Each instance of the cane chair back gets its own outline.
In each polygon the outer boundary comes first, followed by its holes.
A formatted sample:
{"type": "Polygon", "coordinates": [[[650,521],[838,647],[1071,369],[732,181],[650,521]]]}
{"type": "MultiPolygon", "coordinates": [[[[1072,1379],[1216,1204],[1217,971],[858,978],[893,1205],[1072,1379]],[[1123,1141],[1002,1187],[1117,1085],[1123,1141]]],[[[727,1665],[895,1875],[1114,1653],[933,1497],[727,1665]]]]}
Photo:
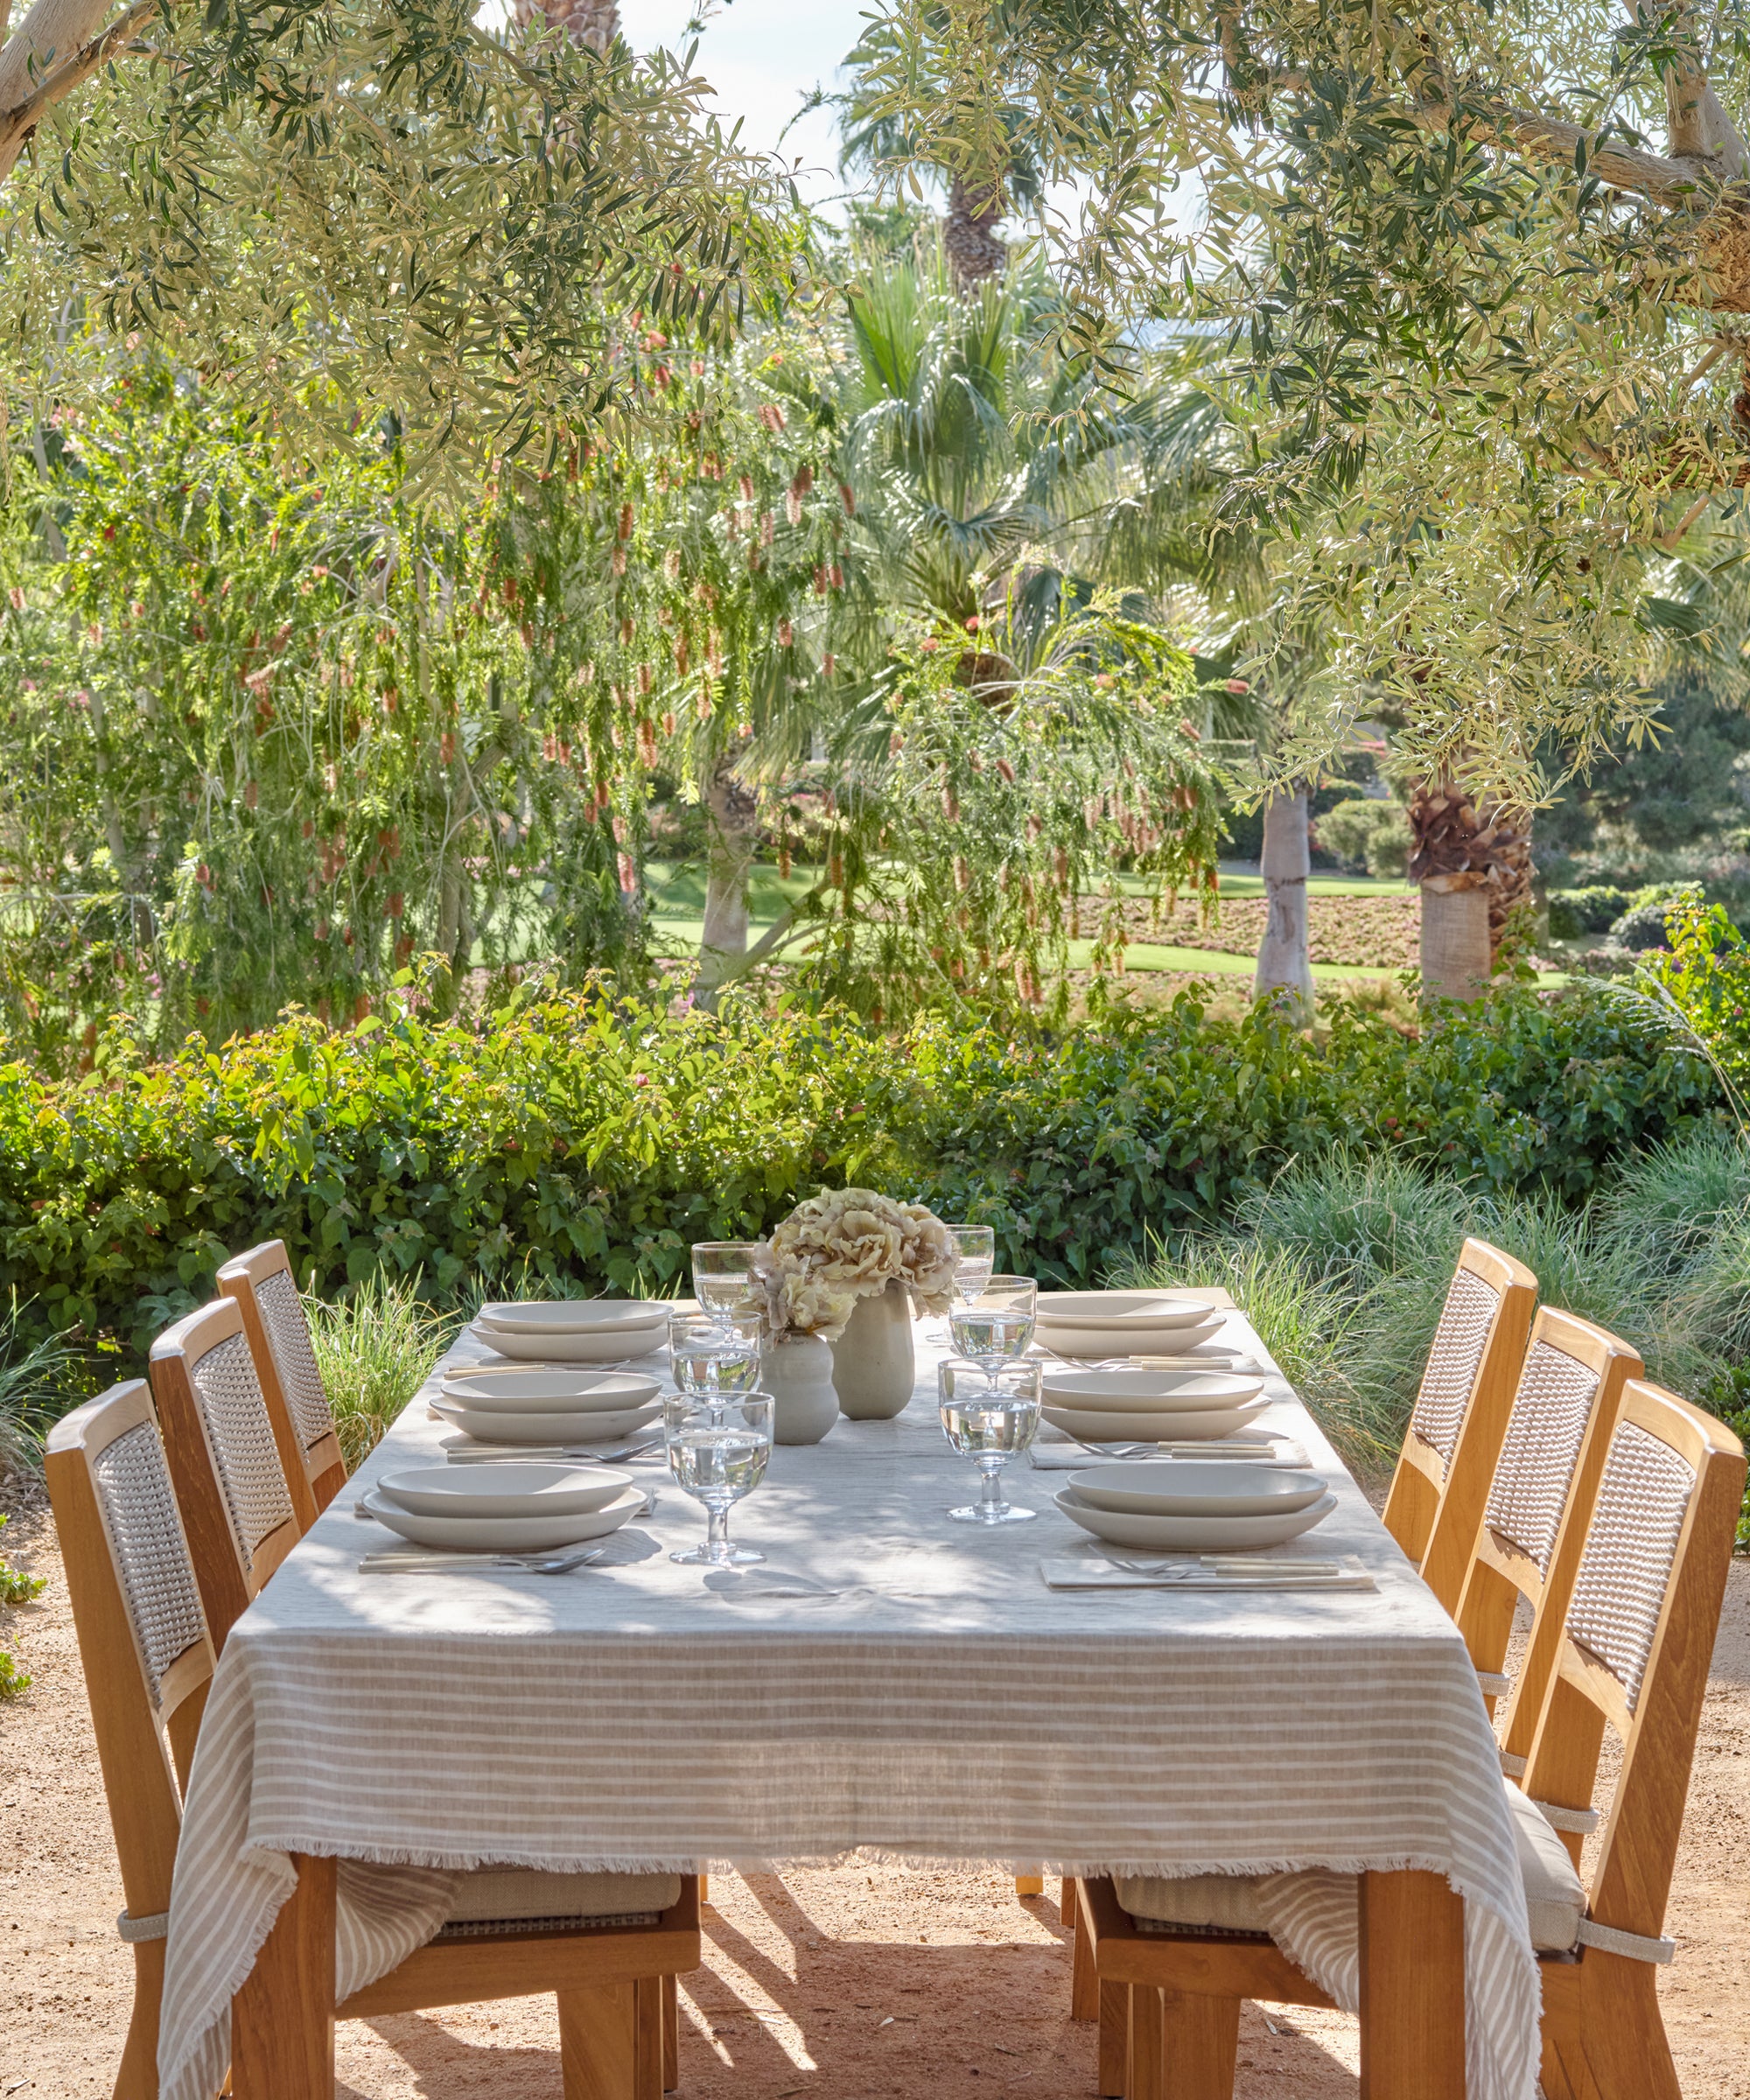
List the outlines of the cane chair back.
{"type": "Polygon", "coordinates": [[[152,1344],[148,1368],[209,1628],[215,1646],[220,1649],[231,1628],[300,1536],[293,1500],[236,1300],[222,1296],[166,1329],[152,1344]]]}
{"type": "Polygon", "coordinates": [[[1476,1239],[1464,1241],[1432,1347],[1383,1515],[1387,1528],[1448,1612],[1455,1612],[1513,1403],[1536,1298],[1536,1277],[1512,1256],[1476,1239]]]}
{"type": "Polygon", "coordinates": [[[308,1323],[283,1242],[274,1240],[255,1247],[218,1269],[220,1292],[237,1301],[302,1531],[307,1529],[347,1477],[341,1446],[312,1344],[308,1323]]]}
{"type": "Polygon", "coordinates": [[[1503,1757],[1508,1772],[1519,1771],[1554,1663],[1555,1642],[1572,1587],[1625,1381],[1643,1373],[1640,1358],[1625,1342],[1592,1324],[1545,1306],[1536,1315],[1455,1615],[1489,1702],[1512,1692],[1503,1732],[1503,1757]],[[1516,1676],[1512,1683],[1502,1674],[1521,1600],[1530,1603],[1536,1618],[1516,1676]]]}
{"type": "Polygon", "coordinates": [[[127,1904],[118,1928],[135,1948],[136,1995],[116,2092],[120,2100],[156,2093],[157,2029],[163,1976],[163,1944],[180,1820],[180,1802],[215,1661],[148,1386],[138,1380],[120,1384],[62,1418],[48,1433],[45,1462],[127,1904]]]}

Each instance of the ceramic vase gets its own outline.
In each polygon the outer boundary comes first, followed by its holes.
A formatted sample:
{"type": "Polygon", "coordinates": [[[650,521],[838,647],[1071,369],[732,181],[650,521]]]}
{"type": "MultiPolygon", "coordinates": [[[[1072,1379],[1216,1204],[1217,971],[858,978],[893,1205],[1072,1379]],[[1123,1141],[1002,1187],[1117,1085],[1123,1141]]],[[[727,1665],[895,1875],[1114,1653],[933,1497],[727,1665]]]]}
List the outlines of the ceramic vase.
{"type": "Polygon", "coordinates": [[[910,1294],[903,1283],[892,1278],[881,1292],[859,1298],[833,1352],[833,1382],[841,1411],[851,1420],[889,1419],[900,1414],[912,1396],[915,1377],[910,1294]]]}
{"type": "Polygon", "coordinates": [[[818,1336],[799,1334],[764,1348],[761,1365],[761,1387],[774,1397],[774,1438],[778,1446],[817,1444],[838,1420],[839,1403],[834,1386],[834,1362],[832,1346],[818,1336]]]}

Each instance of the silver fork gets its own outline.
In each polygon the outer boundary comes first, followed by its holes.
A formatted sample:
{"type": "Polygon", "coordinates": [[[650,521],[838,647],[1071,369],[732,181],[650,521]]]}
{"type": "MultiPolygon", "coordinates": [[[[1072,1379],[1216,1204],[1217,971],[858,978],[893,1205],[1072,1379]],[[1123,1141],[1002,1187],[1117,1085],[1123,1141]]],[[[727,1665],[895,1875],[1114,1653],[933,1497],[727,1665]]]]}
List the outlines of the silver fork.
{"type": "Polygon", "coordinates": [[[359,1564],[362,1572],[414,1572],[430,1567],[458,1566],[488,1567],[556,1576],[601,1559],[606,1548],[596,1546],[557,1556],[523,1556],[498,1554],[422,1552],[414,1555],[388,1551],[368,1557],[359,1564]]]}

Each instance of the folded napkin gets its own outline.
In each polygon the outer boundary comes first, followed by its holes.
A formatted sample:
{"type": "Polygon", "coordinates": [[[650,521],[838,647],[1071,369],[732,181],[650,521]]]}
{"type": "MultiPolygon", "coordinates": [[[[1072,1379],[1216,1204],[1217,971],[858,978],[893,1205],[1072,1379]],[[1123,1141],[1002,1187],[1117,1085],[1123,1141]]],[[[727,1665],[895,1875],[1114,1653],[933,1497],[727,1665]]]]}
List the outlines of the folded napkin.
{"type": "Polygon", "coordinates": [[[1039,1566],[1047,1587],[1056,1590],[1162,1589],[1234,1590],[1374,1589],[1373,1578],[1356,1557],[1322,1562],[1285,1560],[1273,1564],[1265,1558],[1186,1556],[1130,1566],[1120,1565],[1096,1550],[1069,1552],[1042,1558],[1039,1566]]]}
{"type": "Polygon", "coordinates": [[[1077,1471],[1099,1463],[1124,1462],[1129,1458],[1231,1460],[1275,1465],[1297,1469],[1308,1468],[1311,1460],[1302,1446],[1292,1440],[1267,1435],[1150,1444],[1139,1448],[1130,1445],[1091,1446],[1080,1444],[1047,1424],[1040,1431],[1027,1455],[1034,1469],[1050,1472],[1077,1471]]]}
{"type": "Polygon", "coordinates": [[[444,1439],[442,1447],[450,1464],[532,1463],[623,1463],[664,1453],[663,1439],[659,1436],[651,1441],[538,1446],[522,1446],[486,1443],[463,1437],[444,1439]]]}

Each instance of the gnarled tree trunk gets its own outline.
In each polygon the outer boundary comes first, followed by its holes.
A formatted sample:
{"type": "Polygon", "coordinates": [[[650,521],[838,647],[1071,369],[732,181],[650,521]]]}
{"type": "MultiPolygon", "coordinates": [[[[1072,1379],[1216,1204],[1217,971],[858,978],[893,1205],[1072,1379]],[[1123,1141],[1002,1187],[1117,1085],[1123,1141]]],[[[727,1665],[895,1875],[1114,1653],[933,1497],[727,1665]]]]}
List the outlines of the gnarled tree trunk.
{"type": "Polygon", "coordinates": [[[1262,867],[1269,915],[1258,954],[1254,986],[1255,997],[1279,991],[1290,994],[1303,1018],[1311,1020],[1315,998],[1308,948],[1307,880],[1310,871],[1307,798],[1304,787],[1292,794],[1273,794],[1264,804],[1262,867]]]}
{"type": "Polygon", "coordinates": [[[1420,885],[1422,896],[1421,965],[1424,996],[1470,1000],[1479,996],[1486,984],[1509,911],[1530,894],[1531,868],[1529,824],[1511,822],[1490,806],[1480,808],[1447,780],[1418,788],[1409,808],[1414,844],[1407,872],[1420,885]]]}
{"type": "Polygon", "coordinates": [[[748,942],[748,875],[757,841],[758,799],[736,776],[732,760],[727,753],[717,762],[704,797],[708,816],[707,878],[698,983],[704,990],[716,986],[746,956],[748,942]]]}

